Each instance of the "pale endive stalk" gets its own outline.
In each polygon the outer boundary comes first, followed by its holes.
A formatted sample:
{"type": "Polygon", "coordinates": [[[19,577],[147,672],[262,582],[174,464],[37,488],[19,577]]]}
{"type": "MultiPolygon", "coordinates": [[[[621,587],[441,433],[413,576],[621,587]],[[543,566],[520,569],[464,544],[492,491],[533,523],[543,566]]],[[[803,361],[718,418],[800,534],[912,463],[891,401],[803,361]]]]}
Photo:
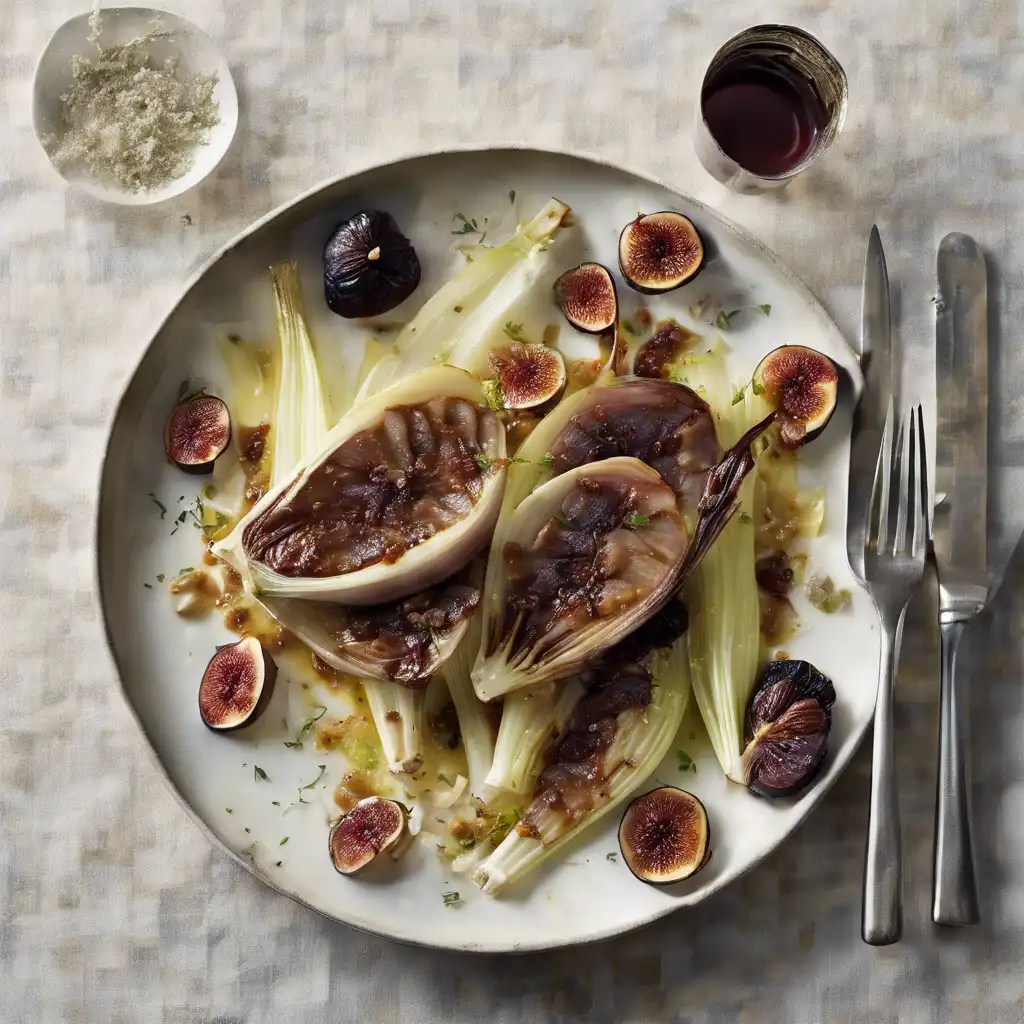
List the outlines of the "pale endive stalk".
{"type": "Polygon", "coordinates": [[[471,671],[479,643],[480,617],[477,613],[459,644],[442,667],[441,671],[457,714],[463,747],[466,757],[470,793],[482,799],[487,795],[487,776],[494,755],[495,733],[492,710],[478,700],[472,686],[471,671]]]}
{"type": "Polygon", "coordinates": [[[291,474],[294,469],[317,452],[331,426],[331,419],[324,392],[314,347],[304,315],[298,267],[295,262],[285,261],[271,267],[279,348],[279,376],[276,407],[271,438],[273,453],[271,488],[275,487],[291,474]]]}
{"type": "Polygon", "coordinates": [[[651,665],[654,683],[651,703],[645,708],[631,708],[617,715],[615,737],[602,758],[604,781],[594,789],[594,808],[573,823],[559,810],[538,807],[531,819],[540,837],[524,834],[515,826],[500,844],[474,872],[473,879],[489,895],[497,894],[538,867],[576,836],[620,806],[653,774],[673,743],[689,701],[690,683],[685,643],[682,638],[666,651],[655,651],[651,665]]]}
{"type": "Polygon", "coordinates": [[[522,689],[506,695],[502,708],[501,721],[491,763],[485,781],[489,786],[523,795],[529,795],[543,766],[543,755],[565,727],[584,690],[577,677],[522,689]]]}
{"type": "Polygon", "coordinates": [[[426,688],[410,689],[397,683],[381,680],[363,680],[363,686],[374,722],[378,732],[389,769],[392,773],[414,773],[422,765],[424,740],[426,733],[426,688]]]}
{"type": "Polygon", "coordinates": [[[554,263],[547,249],[570,209],[553,198],[533,219],[526,223],[508,241],[489,249],[483,249],[429,299],[396,338],[392,352],[381,357],[365,378],[357,399],[362,401],[406,376],[433,363],[447,363],[474,372],[487,370],[487,354],[491,347],[507,341],[502,332],[513,306],[554,263]]]}
{"type": "MultiPolygon", "coordinates": [[[[723,772],[734,781],[743,782],[740,766],[745,711],[758,671],[760,640],[760,610],[755,571],[755,474],[749,475],[740,489],[740,507],[702,560],[684,591],[689,617],[688,640],[694,695],[723,772]]],[[[719,343],[710,353],[687,356],[680,371],[710,405],[715,414],[720,444],[728,449],[767,411],[747,387],[743,397],[731,393],[724,351],[719,343]]]]}

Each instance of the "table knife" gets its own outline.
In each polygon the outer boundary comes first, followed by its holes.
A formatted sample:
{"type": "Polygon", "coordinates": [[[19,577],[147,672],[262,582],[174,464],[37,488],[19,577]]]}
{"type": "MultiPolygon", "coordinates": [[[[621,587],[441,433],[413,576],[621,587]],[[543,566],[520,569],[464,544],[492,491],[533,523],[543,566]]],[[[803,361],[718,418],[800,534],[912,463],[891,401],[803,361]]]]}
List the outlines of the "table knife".
{"type": "Polygon", "coordinates": [[[863,391],[854,413],[850,460],[847,532],[848,559],[859,581],[864,582],[864,555],[870,502],[878,459],[885,432],[891,397],[891,333],[889,285],[884,251],[877,227],[873,226],[869,238],[864,271],[861,326],[858,354],[864,376],[863,391]]]}
{"type": "Polygon", "coordinates": [[[988,338],[986,265],[976,241],[962,233],[950,233],[940,243],[937,260],[939,299],[936,329],[937,437],[933,542],[938,574],[941,653],[940,724],[933,872],[933,921],[945,925],[969,925],[979,920],[971,819],[967,714],[968,692],[963,666],[958,664],[957,651],[965,626],[985,605],[992,580],[987,561],[988,407],[988,338]]]}

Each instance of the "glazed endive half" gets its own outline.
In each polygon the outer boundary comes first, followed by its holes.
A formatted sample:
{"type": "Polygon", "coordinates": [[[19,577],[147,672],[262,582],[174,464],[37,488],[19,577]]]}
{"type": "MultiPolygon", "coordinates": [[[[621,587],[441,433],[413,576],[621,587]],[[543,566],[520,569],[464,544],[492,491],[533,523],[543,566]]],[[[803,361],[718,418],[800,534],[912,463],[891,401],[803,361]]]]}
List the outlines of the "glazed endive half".
{"type": "Polygon", "coordinates": [[[328,434],[318,453],[262,498],[214,552],[246,577],[259,597],[325,601],[348,605],[374,605],[407,597],[453,576],[488,541],[499,512],[505,477],[505,443],[503,426],[486,404],[480,383],[464,370],[439,365],[421,371],[354,407],[328,434]]]}

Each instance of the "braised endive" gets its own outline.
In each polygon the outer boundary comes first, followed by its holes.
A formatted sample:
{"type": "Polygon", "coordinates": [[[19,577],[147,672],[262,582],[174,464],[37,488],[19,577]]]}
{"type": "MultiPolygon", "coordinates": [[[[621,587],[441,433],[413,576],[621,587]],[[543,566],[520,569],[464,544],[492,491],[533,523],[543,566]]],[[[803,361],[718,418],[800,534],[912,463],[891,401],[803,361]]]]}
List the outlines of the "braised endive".
{"type": "Polygon", "coordinates": [[[499,511],[505,476],[505,440],[502,425],[485,404],[480,383],[467,372],[446,365],[427,368],[355,407],[330,431],[317,453],[261,500],[214,551],[250,579],[257,595],[334,602],[350,605],[380,604],[414,594],[447,578],[464,566],[490,536],[499,511]]]}
{"type": "Polygon", "coordinates": [[[429,299],[394,341],[393,351],[384,355],[368,374],[360,390],[359,400],[368,398],[405,377],[432,364],[445,363],[481,374],[487,371],[487,355],[493,345],[509,340],[501,334],[512,306],[525,295],[552,263],[549,248],[570,208],[553,198],[508,240],[492,248],[484,248],[429,299]]]}

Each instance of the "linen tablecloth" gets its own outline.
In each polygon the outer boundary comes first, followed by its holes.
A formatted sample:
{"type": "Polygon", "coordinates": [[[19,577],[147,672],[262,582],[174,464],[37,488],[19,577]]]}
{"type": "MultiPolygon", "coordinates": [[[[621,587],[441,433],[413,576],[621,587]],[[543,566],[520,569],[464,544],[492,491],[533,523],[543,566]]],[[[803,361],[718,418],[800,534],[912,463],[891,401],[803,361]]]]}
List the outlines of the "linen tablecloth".
{"type": "Polygon", "coordinates": [[[888,251],[899,329],[908,338],[932,331],[935,246],[951,228],[974,232],[994,261],[1000,397],[1020,417],[1018,342],[1024,262],[1024,56],[1017,3],[898,0],[703,3],[699,0],[378,0],[162,0],[169,10],[197,21],[225,50],[240,90],[238,137],[217,173],[193,192],[154,208],[114,208],[66,191],[34,141],[30,119],[33,63],[54,27],[87,4],[70,0],[6,0],[0,11],[0,410],[0,616],[4,638],[0,677],[0,1020],[118,1022],[582,1022],[1009,1022],[1024,1019],[1024,698],[1021,631],[1024,560],[1013,563],[995,608],[971,628],[975,794],[984,922],[971,930],[938,932],[928,918],[938,675],[934,589],[926,587],[912,610],[897,718],[906,858],[906,936],[900,945],[876,951],[859,939],[859,908],[868,783],[866,747],[806,824],[764,864],[707,903],[616,941],[556,953],[507,958],[463,956],[402,947],[329,922],[269,891],[209,845],[163,785],[123,702],[103,641],[93,589],[92,534],[98,467],[113,406],[157,319],[204,256],[253,219],[317,181],[401,155],[455,144],[520,143],[593,153],[643,169],[711,204],[773,247],[819,296],[850,338],[856,333],[864,242],[877,221],[888,251]],[[829,155],[787,191],[768,199],[734,197],[700,171],[690,144],[693,103],[705,63],[720,42],[747,25],[771,20],[798,24],[823,39],[849,71],[851,104],[845,129],[829,155]]]}

